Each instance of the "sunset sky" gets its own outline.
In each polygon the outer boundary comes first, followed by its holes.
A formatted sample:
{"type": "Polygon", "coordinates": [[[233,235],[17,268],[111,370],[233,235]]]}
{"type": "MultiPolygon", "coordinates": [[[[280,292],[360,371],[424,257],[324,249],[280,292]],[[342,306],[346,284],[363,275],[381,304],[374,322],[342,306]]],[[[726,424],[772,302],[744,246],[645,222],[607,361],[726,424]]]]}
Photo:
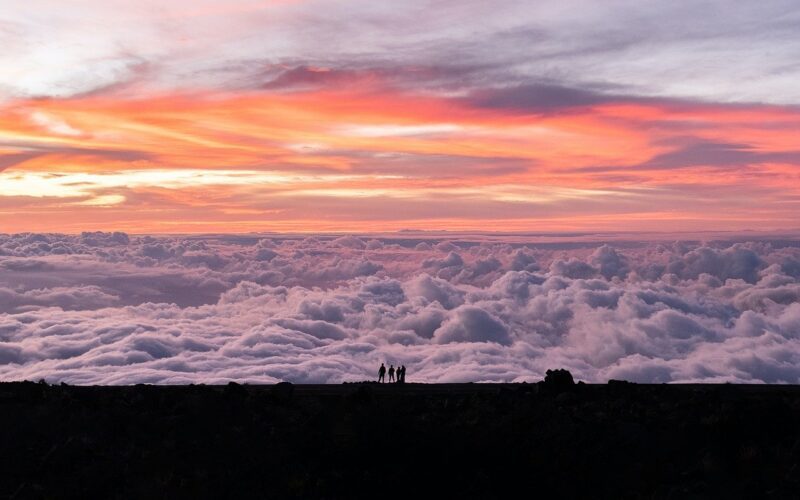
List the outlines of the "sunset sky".
{"type": "Polygon", "coordinates": [[[388,231],[406,229],[536,231],[630,230],[665,231],[799,229],[800,199],[800,12],[795,1],[730,2],[562,1],[220,1],[0,0],[0,232],[115,230],[137,233],[388,231]]]}

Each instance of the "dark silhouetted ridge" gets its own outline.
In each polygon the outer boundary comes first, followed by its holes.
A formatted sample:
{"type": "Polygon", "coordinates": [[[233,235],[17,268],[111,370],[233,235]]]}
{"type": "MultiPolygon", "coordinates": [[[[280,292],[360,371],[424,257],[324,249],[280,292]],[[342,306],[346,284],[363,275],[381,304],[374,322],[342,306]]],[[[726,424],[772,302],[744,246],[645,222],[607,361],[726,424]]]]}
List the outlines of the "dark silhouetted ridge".
{"type": "Polygon", "coordinates": [[[613,381],[606,385],[575,383],[567,371],[551,370],[543,382],[526,384],[392,384],[294,385],[254,386],[232,383],[225,386],[168,386],[82,387],[25,382],[0,384],[0,461],[0,498],[427,498],[517,498],[521,492],[528,498],[796,498],[800,491],[800,386],[652,385],[613,381]]]}

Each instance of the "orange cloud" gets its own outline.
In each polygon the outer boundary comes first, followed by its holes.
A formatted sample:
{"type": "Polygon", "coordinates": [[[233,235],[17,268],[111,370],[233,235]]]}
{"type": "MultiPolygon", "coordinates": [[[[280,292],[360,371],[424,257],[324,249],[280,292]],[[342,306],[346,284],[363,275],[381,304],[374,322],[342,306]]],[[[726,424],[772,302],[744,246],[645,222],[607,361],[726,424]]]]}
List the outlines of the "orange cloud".
{"type": "Polygon", "coordinates": [[[800,154],[794,149],[800,114],[792,108],[659,102],[600,102],[547,113],[475,106],[465,99],[391,91],[372,84],[341,91],[187,93],[132,99],[97,95],[63,100],[19,100],[0,108],[0,230],[72,231],[106,229],[151,232],[374,230],[417,229],[567,230],[586,229],[728,229],[793,227],[800,196],[800,154]]]}

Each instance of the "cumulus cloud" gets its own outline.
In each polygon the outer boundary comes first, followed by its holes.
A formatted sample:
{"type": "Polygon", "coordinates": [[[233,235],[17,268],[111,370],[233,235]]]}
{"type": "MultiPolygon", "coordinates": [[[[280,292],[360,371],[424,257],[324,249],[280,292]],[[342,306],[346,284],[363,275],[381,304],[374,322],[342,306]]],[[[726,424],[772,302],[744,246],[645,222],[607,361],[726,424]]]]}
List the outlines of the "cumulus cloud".
{"type": "Polygon", "coordinates": [[[612,247],[608,245],[603,245],[594,252],[591,257],[591,263],[597,268],[599,273],[607,279],[615,277],[624,277],[629,270],[627,264],[627,260],[624,256],[620,254],[612,247]]]}
{"type": "Polygon", "coordinates": [[[463,342],[494,342],[506,345],[510,343],[510,337],[507,327],[498,319],[480,307],[465,305],[456,309],[444,324],[434,332],[434,339],[440,343],[463,342]]]}
{"type": "Polygon", "coordinates": [[[552,274],[573,278],[590,278],[597,274],[598,270],[582,260],[574,257],[563,260],[554,260],[549,268],[552,274]]]}
{"type": "Polygon", "coordinates": [[[395,236],[379,237],[139,237],[116,233],[86,233],[75,236],[48,234],[0,235],[0,379],[44,379],[79,384],[263,382],[335,382],[370,379],[381,362],[407,365],[411,381],[515,381],[539,379],[547,368],[567,367],[581,380],[601,382],[613,377],[645,382],[800,382],[800,283],[796,269],[800,248],[787,241],[649,243],[645,242],[542,244],[506,240],[395,236]]]}
{"type": "Polygon", "coordinates": [[[512,257],[510,268],[515,271],[529,271],[534,272],[540,269],[534,254],[527,248],[523,248],[515,251],[512,257]]]}
{"type": "Polygon", "coordinates": [[[666,272],[675,274],[682,278],[689,279],[696,279],[704,273],[714,276],[724,281],[729,278],[742,279],[749,283],[754,283],[757,279],[759,270],[766,266],[764,262],[755,251],[742,244],[736,244],[728,248],[720,249],[710,248],[705,246],[693,249],[681,256],[672,258],[666,268],[666,272]]]}

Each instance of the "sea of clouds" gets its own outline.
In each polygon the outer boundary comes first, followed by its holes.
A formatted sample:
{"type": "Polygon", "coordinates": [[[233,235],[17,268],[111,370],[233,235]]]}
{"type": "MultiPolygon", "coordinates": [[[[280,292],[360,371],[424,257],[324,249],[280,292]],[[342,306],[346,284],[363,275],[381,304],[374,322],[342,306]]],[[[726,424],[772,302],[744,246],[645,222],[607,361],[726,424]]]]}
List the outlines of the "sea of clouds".
{"type": "Polygon", "coordinates": [[[451,237],[397,234],[383,237],[329,236],[235,236],[167,237],[131,236],[121,233],[86,233],[76,236],[45,234],[0,235],[0,380],[40,380],[84,384],[275,382],[316,383],[375,379],[379,363],[407,365],[409,382],[537,381],[548,368],[568,368],[578,379],[598,383],[614,378],[643,382],[743,382],[800,383],[800,242],[788,240],[664,242],[618,241],[608,244],[586,240],[539,243],[525,238],[451,237]]]}

